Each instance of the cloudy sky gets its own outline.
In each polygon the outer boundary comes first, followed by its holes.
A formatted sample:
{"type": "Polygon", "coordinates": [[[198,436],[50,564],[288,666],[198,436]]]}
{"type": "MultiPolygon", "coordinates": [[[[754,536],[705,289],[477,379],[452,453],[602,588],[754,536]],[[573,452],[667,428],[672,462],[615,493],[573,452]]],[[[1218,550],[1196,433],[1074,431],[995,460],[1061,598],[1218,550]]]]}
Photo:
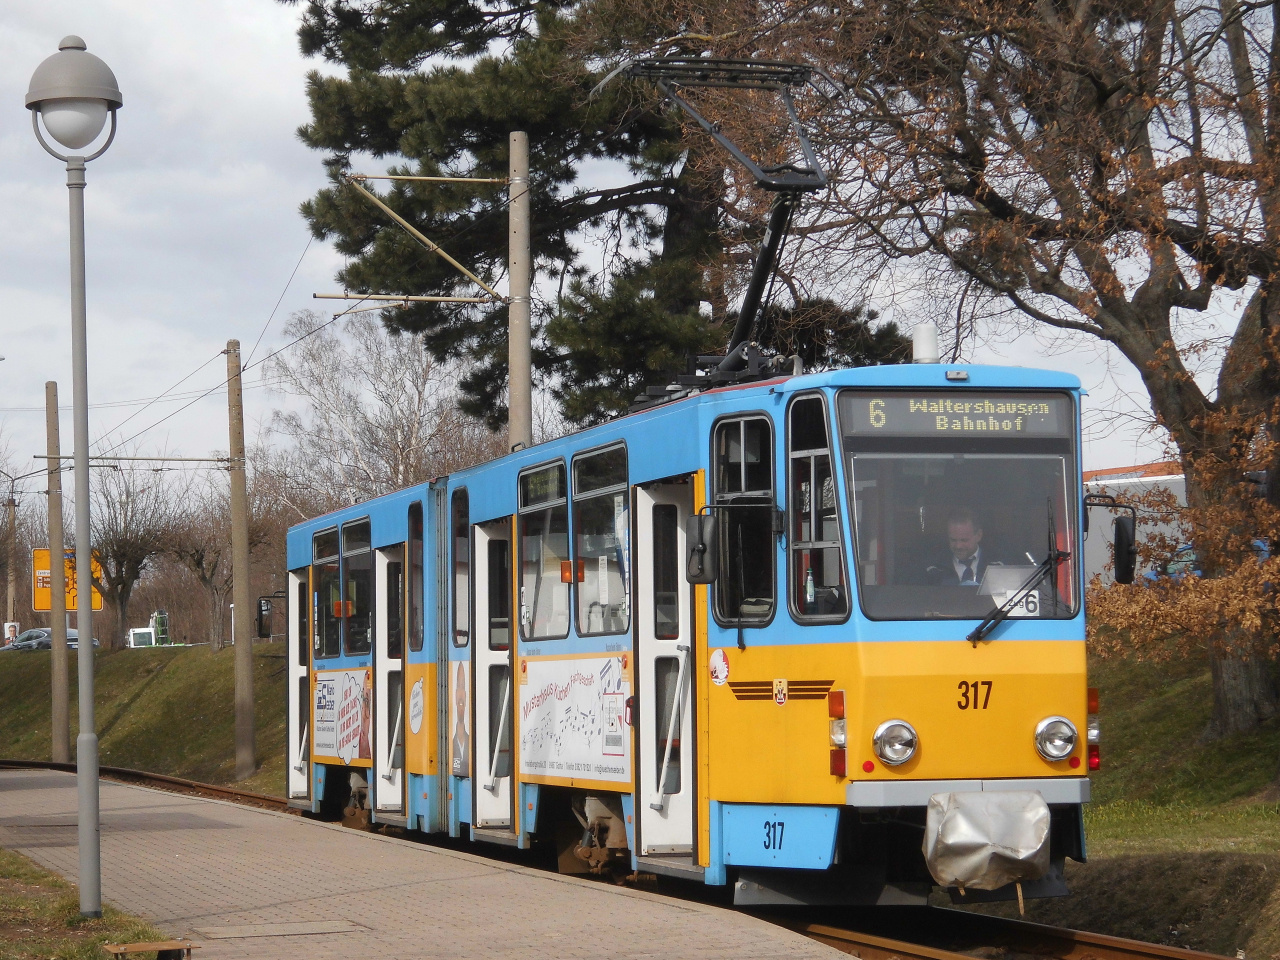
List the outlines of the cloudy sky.
{"type": "MultiPolygon", "coordinates": [[[[293,131],[308,118],[303,77],[311,65],[298,54],[295,32],[297,9],[266,0],[44,0],[6,6],[0,17],[0,330],[1,423],[16,469],[27,470],[44,447],[44,381],[58,380],[64,409],[71,404],[67,197],[63,167],[35,142],[24,100],[31,73],[67,33],[76,33],[115,71],[124,100],[117,138],[105,155],[89,164],[86,209],[91,434],[123,440],[173,414],[136,440],[146,450],[200,456],[227,446],[225,392],[218,392],[179,414],[173,412],[225,377],[225,341],[238,338],[247,359],[309,242],[297,205],[324,183],[319,157],[301,145],[293,131]],[[122,403],[153,397],[211,360],[175,392],[184,397],[143,408],[122,403]]],[[[326,245],[312,243],[258,349],[258,357],[281,344],[280,331],[290,312],[314,306],[312,292],[332,292],[338,257],[326,245]]],[[[246,413],[251,422],[264,420],[276,399],[254,384],[261,368],[246,375],[246,413]]],[[[69,408],[62,416],[63,449],[70,450],[71,420],[69,408]]]]}
{"type": "MultiPolygon", "coordinates": [[[[280,332],[290,312],[315,306],[313,292],[333,292],[339,257],[324,244],[309,242],[297,205],[324,183],[320,157],[300,144],[294,130],[308,118],[303,75],[318,64],[300,57],[295,34],[298,9],[267,0],[44,0],[5,4],[0,19],[0,349],[0,426],[18,472],[36,467],[31,456],[44,451],[44,381],[60,383],[64,451],[71,448],[67,201],[63,168],[35,142],[23,98],[32,72],[66,34],[77,34],[115,70],[124,98],[116,141],[88,170],[87,225],[91,434],[115,442],[135,436],[144,451],[200,456],[226,448],[225,394],[220,391],[180,412],[194,394],[221,383],[226,371],[221,353],[228,338],[239,338],[246,359],[261,335],[258,357],[283,344],[280,332]],[[136,402],[154,397],[197,370],[170,398],[146,408],[136,402]]],[[[1141,410],[1142,389],[1119,360],[1088,344],[1065,344],[1048,356],[1044,343],[1029,339],[977,347],[971,359],[1066,368],[1081,376],[1098,405],[1132,412],[1141,410]]],[[[1136,463],[1156,454],[1121,417],[1117,429],[1089,441],[1085,467],[1136,463]]],[[[250,435],[280,401],[256,383],[260,368],[247,375],[245,401],[250,435]]]]}

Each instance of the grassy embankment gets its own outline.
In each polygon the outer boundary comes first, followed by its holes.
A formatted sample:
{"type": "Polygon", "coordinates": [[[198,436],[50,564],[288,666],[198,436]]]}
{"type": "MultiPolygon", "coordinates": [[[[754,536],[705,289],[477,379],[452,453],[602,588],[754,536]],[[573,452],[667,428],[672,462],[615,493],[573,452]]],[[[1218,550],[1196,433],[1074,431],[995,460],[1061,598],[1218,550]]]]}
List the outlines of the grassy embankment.
{"type": "MultiPolygon", "coordinates": [[[[1238,948],[1257,960],[1280,958],[1280,806],[1273,786],[1280,763],[1280,720],[1269,722],[1256,734],[1205,744],[1197,742],[1209,719],[1211,694],[1208,666],[1197,662],[1161,665],[1108,662],[1092,665],[1092,682],[1100,687],[1103,730],[1103,770],[1093,776],[1095,802],[1086,810],[1090,863],[1067,865],[1072,898],[1028,903],[1030,919],[1235,955],[1238,948]]],[[[216,654],[202,648],[130,650],[100,656],[97,683],[102,762],[214,782],[231,782],[234,768],[233,729],[234,652],[228,649],[216,654]]],[[[0,753],[14,757],[48,759],[48,653],[0,655],[0,753]]],[[[284,645],[264,644],[255,649],[259,771],[246,787],[279,795],[284,773],[284,645]]]]}
{"type": "MultiPolygon", "coordinates": [[[[98,654],[95,684],[96,724],[100,739],[100,762],[104,765],[146,770],[213,783],[231,783],[234,777],[234,649],[229,647],[215,654],[207,647],[128,649],[98,654]]],[[[0,757],[50,760],[50,653],[39,651],[0,653],[0,757]]],[[[255,645],[255,685],[258,773],[242,785],[247,789],[281,796],[283,788],[285,740],[285,645],[278,642],[255,645]]],[[[78,726],[75,653],[70,654],[72,751],[78,726]]]]}

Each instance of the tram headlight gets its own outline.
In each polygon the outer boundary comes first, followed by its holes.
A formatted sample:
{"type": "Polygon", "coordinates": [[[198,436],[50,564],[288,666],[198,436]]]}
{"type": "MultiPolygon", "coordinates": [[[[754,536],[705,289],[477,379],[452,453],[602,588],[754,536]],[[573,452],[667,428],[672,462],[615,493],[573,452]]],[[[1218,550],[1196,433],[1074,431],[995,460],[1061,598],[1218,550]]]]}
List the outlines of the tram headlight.
{"type": "Polygon", "coordinates": [[[905,721],[896,719],[887,721],[879,725],[873,734],[873,747],[876,754],[883,763],[892,766],[900,765],[910,759],[916,751],[918,744],[918,737],[914,728],[905,721]]]}
{"type": "Polygon", "coordinates": [[[1035,739],[1036,749],[1044,759],[1055,762],[1065,759],[1073,753],[1078,740],[1078,732],[1070,720],[1060,716],[1053,716],[1040,721],[1035,728],[1035,739]]]}

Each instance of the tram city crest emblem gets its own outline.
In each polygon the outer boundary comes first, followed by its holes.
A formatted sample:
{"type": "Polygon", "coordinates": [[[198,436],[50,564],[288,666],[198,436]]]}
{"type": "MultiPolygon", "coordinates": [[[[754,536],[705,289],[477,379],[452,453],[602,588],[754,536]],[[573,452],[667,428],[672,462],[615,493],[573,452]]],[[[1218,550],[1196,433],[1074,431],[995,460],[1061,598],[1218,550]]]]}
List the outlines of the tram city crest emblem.
{"type": "Polygon", "coordinates": [[[729,679],[729,664],[725,652],[721,649],[717,649],[711,654],[709,667],[710,677],[714,685],[723,686],[729,679]]]}
{"type": "Polygon", "coordinates": [[[788,682],[785,678],[773,680],[773,700],[779,705],[785,704],[788,698],[788,682]]]}

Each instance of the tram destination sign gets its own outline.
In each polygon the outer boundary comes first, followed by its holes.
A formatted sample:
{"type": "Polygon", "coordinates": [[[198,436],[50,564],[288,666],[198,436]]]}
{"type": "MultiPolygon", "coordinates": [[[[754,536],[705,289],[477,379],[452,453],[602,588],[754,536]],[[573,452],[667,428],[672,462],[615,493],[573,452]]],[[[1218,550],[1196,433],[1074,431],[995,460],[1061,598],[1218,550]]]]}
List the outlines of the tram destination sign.
{"type": "Polygon", "coordinates": [[[982,393],[966,390],[962,391],[877,392],[847,391],[841,394],[841,419],[846,433],[861,436],[940,436],[1069,437],[1072,423],[1070,400],[1065,394],[1037,393],[982,393]]]}

